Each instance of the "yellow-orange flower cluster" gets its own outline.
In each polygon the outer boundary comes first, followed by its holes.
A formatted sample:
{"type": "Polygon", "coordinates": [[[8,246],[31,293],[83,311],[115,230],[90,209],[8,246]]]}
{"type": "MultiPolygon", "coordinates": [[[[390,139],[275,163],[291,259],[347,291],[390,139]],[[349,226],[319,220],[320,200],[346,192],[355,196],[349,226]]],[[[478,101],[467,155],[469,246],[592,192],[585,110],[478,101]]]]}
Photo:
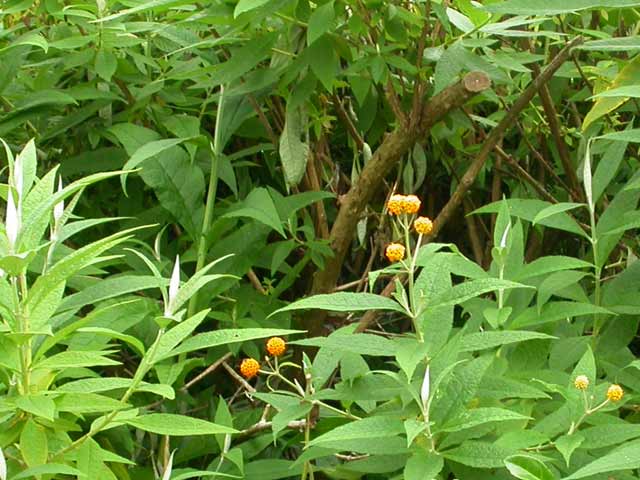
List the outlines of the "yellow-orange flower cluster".
{"type": "Polygon", "coordinates": [[[278,357],[284,354],[286,350],[286,343],[282,338],[278,337],[272,337],[267,341],[266,346],[267,352],[274,357],[278,357]]]}
{"type": "Polygon", "coordinates": [[[586,390],[588,387],[590,382],[588,377],[585,375],[580,375],[575,378],[574,383],[575,388],[579,390],[586,390]]]}
{"type": "Polygon", "coordinates": [[[405,255],[405,247],[398,243],[392,243],[387,246],[385,251],[385,255],[389,261],[393,263],[403,260],[405,255]]]}
{"type": "Polygon", "coordinates": [[[607,392],[607,399],[613,402],[617,402],[621,400],[624,394],[624,391],[621,386],[616,384],[612,384],[608,389],[607,392]]]}
{"type": "Polygon", "coordinates": [[[433,222],[427,217],[422,216],[417,218],[414,222],[414,228],[416,232],[422,235],[429,235],[433,230],[433,222]]]}
{"type": "Polygon", "coordinates": [[[252,358],[247,358],[242,361],[240,368],[240,372],[246,379],[250,379],[258,375],[260,368],[260,363],[256,360],[252,358]]]}
{"type": "Polygon", "coordinates": [[[416,195],[408,195],[394,194],[389,199],[387,203],[387,210],[392,215],[409,214],[410,216],[419,212],[421,205],[421,201],[416,195]]]}

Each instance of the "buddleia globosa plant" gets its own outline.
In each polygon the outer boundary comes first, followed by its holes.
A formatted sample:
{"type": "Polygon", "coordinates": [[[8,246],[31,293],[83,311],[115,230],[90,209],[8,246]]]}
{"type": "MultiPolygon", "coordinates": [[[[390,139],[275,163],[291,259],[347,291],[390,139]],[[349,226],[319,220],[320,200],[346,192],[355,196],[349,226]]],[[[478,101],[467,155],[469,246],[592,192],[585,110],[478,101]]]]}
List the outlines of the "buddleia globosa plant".
{"type": "MultiPolygon", "coordinates": [[[[141,253],[131,250],[147,264],[153,275],[111,280],[102,266],[115,264],[123,255],[123,249],[140,227],[124,230],[74,250],[63,242],[73,235],[104,220],[72,220],[72,212],[85,188],[98,181],[119,175],[124,172],[99,173],[63,186],[56,168],[37,178],[37,150],[32,140],[17,156],[4,144],[8,167],[8,182],[3,191],[6,199],[4,221],[0,229],[0,443],[0,478],[53,478],[69,475],[100,480],[116,478],[105,462],[132,463],[112,452],[105,450],[97,440],[103,432],[119,425],[154,434],[169,436],[231,434],[236,430],[201,419],[140,408],[139,394],[174,399],[173,378],[160,373],[156,366],[179,354],[176,350],[209,313],[208,309],[186,316],[186,303],[199,288],[226,275],[208,273],[215,262],[204,267],[185,283],[180,282],[180,264],[177,258],[170,280],[165,279],[153,262],[141,253]],[[111,328],[117,322],[131,322],[133,318],[156,318],[154,334],[148,346],[139,339],[111,328]],[[105,376],[105,367],[114,368],[120,364],[116,341],[128,346],[140,357],[131,375],[105,376]],[[138,290],[160,288],[162,301],[127,294],[138,290]]],[[[201,347],[197,345],[180,351],[181,355],[201,347]]],[[[170,471],[172,462],[167,456],[163,463],[170,471]]]]}

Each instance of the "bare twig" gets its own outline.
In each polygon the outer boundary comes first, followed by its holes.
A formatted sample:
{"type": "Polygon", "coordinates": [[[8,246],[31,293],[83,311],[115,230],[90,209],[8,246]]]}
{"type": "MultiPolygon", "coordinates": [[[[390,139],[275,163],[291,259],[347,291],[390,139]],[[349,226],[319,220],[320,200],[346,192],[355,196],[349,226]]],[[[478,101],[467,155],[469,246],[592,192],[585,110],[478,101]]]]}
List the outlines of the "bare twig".
{"type": "Polygon", "coordinates": [[[214,372],[220,365],[228,360],[232,355],[231,353],[227,353],[222,357],[215,362],[187,383],[181,388],[181,391],[185,392],[192,386],[201,380],[208,375],[214,372]]]}
{"type": "Polygon", "coordinates": [[[247,276],[250,281],[250,282],[257,291],[264,295],[267,293],[254,271],[250,268],[247,273],[247,276]]]}
{"type": "Polygon", "coordinates": [[[233,368],[228,365],[226,361],[222,361],[222,365],[233,378],[236,382],[240,384],[247,392],[251,393],[255,393],[256,389],[252,386],[236,372],[233,368]]]}
{"type": "Polygon", "coordinates": [[[346,111],[339,97],[334,93],[333,96],[333,103],[337,113],[338,117],[343,124],[346,128],[348,132],[355,142],[357,146],[358,150],[362,150],[364,144],[364,140],[354,124],[348,113],[346,111]]]}

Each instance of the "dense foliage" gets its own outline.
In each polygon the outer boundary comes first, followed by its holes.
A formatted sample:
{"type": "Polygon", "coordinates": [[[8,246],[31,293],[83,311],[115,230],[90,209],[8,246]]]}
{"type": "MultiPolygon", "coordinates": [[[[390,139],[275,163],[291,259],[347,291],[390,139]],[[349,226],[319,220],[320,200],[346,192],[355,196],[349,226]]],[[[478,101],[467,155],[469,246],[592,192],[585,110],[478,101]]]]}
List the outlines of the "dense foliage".
{"type": "Polygon", "coordinates": [[[0,126],[4,220],[0,232],[0,480],[85,478],[100,480],[216,478],[273,479],[540,480],[563,479],[640,479],[640,342],[640,268],[637,263],[640,186],[637,116],[640,111],[640,0],[431,0],[412,2],[365,0],[206,0],[4,0],[0,5],[0,126]]]}

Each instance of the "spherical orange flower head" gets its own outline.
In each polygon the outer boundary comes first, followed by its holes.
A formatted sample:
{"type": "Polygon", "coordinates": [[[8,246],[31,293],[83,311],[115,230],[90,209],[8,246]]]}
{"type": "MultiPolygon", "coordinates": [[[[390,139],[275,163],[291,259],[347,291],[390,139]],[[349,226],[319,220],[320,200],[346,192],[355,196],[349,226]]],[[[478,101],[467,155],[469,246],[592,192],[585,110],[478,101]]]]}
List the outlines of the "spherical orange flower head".
{"type": "Polygon", "coordinates": [[[404,213],[409,214],[416,214],[420,210],[421,204],[421,200],[415,195],[409,195],[404,198],[402,207],[404,213]]]}
{"type": "Polygon", "coordinates": [[[391,243],[386,247],[385,254],[388,260],[393,263],[403,260],[405,255],[405,248],[403,245],[396,243],[391,243]]]}
{"type": "Polygon", "coordinates": [[[610,401],[615,402],[617,402],[621,400],[624,394],[624,390],[620,386],[616,384],[613,384],[608,388],[607,393],[607,397],[610,401]]]}
{"type": "Polygon", "coordinates": [[[389,214],[394,215],[400,215],[403,211],[403,207],[405,196],[398,194],[393,194],[389,199],[387,203],[387,207],[389,214]]]}
{"type": "Polygon", "coordinates": [[[590,382],[588,377],[585,375],[580,375],[575,378],[574,383],[575,388],[579,390],[586,390],[588,387],[590,382]]]}
{"type": "Polygon", "coordinates": [[[282,338],[278,337],[271,337],[267,342],[266,347],[269,354],[275,357],[278,357],[284,354],[286,350],[286,343],[282,338]]]}
{"type": "Polygon", "coordinates": [[[433,228],[433,224],[431,220],[427,217],[421,217],[423,216],[417,218],[414,222],[414,227],[417,233],[424,235],[428,235],[432,232],[433,228]]]}
{"type": "Polygon", "coordinates": [[[247,358],[242,361],[240,368],[240,372],[246,379],[250,379],[258,375],[260,368],[260,363],[256,360],[252,358],[247,358]]]}

